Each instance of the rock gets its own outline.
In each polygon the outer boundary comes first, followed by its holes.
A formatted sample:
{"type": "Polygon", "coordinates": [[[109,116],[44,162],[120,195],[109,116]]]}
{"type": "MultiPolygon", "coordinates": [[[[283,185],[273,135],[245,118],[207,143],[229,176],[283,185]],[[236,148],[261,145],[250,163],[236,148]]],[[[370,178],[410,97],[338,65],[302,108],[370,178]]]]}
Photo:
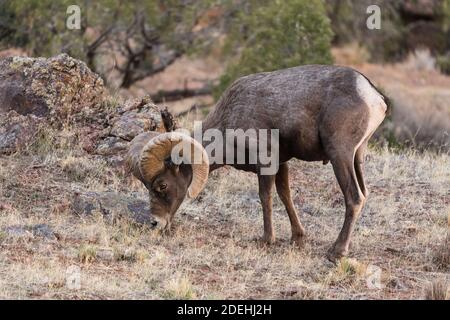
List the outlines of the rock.
{"type": "Polygon", "coordinates": [[[440,0],[401,0],[401,9],[404,15],[411,18],[427,18],[429,19],[438,17],[441,2],[440,0]]]}
{"type": "Polygon", "coordinates": [[[137,109],[142,107],[148,104],[152,104],[153,102],[150,96],[146,95],[140,99],[139,98],[129,99],[124,102],[120,107],[119,105],[118,112],[121,114],[125,113],[125,112],[137,109]]]}
{"type": "Polygon", "coordinates": [[[39,237],[41,237],[51,239],[55,239],[57,238],[56,235],[53,230],[49,225],[45,224],[37,224],[39,225],[32,226],[30,229],[34,236],[39,237]]]}
{"type": "Polygon", "coordinates": [[[82,62],[72,58],[65,53],[54,57],[48,58],[10,57],[0,60],[0,113],[6,113],[13,110],[22,115],[32,114],[41,117],[53,117],[64,119],[85,110],[92,112],[102,104],[105,92],[103,81],[98,75],[94,73],[82,62]]]}
{"type": "Polygon", "coordinates": [[[14,111],[11,111],[0,117],[0,154],[10,154],[25,148],[36,135],[42,123],[41,119],[31,114],[25,115],[21,115],[14,111]]]}
{"type": "Polygon", "coordinates": [[[416,49],[424,48],[428,48],[433,54],[445,52],[448,44],[448,36],[445,31],[441,27],[439,22],[433,21],[426,21],[420,20],[411,23],[407,25],[406,40],[406,45],[409,51],[413,51],[416,49]]]}
{"type": "Polygon", "coordinates": [[[121,165],[129,143],[135,136],[146,131],[154,131],[163,132],[175,128],[175,122],[171,114],[166,110],[162,110],[154,104],[148,95],[140,99],[131,99],[118,103],[116,98],[108,97],[102,79],[88,68],[84,62],[72,58],[65,53],[49,58],[8,57],[0,60],[0,154],[11,154],[33,143],[40,124],[44,124],[56,129],[69,125],[74,137],[79,137],[73,141],[80,144],[81,149],[88,153],[104,156],[114,165],[121,165]]]}
{"type": "Polygon", "coordinates": [[[100,155],[111,156],[116,155],[116,154],[125,152],[128,148],[128,141],[125,140],[117,137],[113,137],[109,136],[102,140],[97,147],[96,152],[96,153],[100,155]]]}
{"type": "Polygon", "coordinates": [[[405,46],[408,51],[412,51],[425,48],[429,49],[433,55],[437,55],[445,53],[448,49],[450,44],[448,30],[442,26],[442,0],[403,0],[399,2],[399,12],[403,21],[405,24],[404,36],[405,46]]]}
{"type": "Polygon", "coordinates": [[[2,230],[9,236],[15,238],[31,238],[36,237],[43,238],[49,240],[57,240],[57,236],[53,230],[49,225],[45,224],[39,224],[35,225],[29,226],[25,225],[16,225],[7,227],[2,230]]]}
{"type": "Polygon", "coordinates": [[[115,192],[84,192],[80,193],[76,193],[72,205],[72,209],[78,216],[90,216],[96,212],[101,213],[109,222],[113,222],[118,218],[126,218],[136,223],[145,225],[149,223],[149,209],[148,204],[146,201],[130,196],[115,192]]]}
{"type": "Polygon", "coordinates": [[[38,124],[44,123],[59,128],[70,120],[71,124],[78,128],[86,124],[101,124],[105,122],[104,111],[105,87],[101,78],[90,70],[83,62],[72,58],[65,54],[63,54],[50,58],[9,57],[0,60],[0,154],[8,154],[13,153],[32,143],[38,129],[38,124]]]}
{"type": "Polygon", "coordinates": [[[32,235],[32,233],[23,226],[10,226],[3,229],[3,231],[9,236],[15,238],[31,237],[32,235]]]}
{"type": "Polygon", "coordinates": [[[79,145],[80,143],[81,148],[90,154],[96,153],[97,146],[99,142],[106,137],[109,133],[109,129],[102,126],[96,125],[87,125],[78,129],[79,145]]]}
{"type": "Polygon", "coordinates": [[[136,136],[142,132],[151,131],[159,131],[163,133],[164,129],[159,108],[153,104],[147,104],[137,110],[129,111],[120,116],[114,123],[111,129],[110,134],[116,137],[119,137],[125,140],[130,141],[136,136]]]}
{"type": "Polygon", "coordinates": [[[387,287],[397,290],[407,290],[408,288],[403,281],[396,277],[392,277],[387,283],[387,287]]]}
{"type": "Polygon", "coordinates": [[[128,148],[129,142],[136,136],[143,132],[149,131],[166,132],[162,114],[166,117],[166,110],[162,110],[152,102],[148,96],[145,96],[141,99],[134,99],[123,102],[123,105],[118,107],[116,112],[108,121],[108,128],[102,134],[104,135],[98,141],[94,153],[110,157],[115,156],[114,163],[123,163],[123,159],[128,148]]]}

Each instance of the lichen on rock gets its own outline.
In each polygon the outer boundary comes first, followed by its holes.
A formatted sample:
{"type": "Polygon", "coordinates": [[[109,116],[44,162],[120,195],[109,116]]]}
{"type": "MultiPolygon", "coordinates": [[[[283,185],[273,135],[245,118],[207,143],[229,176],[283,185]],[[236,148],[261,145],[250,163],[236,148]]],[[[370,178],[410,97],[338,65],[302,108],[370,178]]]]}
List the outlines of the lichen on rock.
{"type": "Polygon", "coordinates": [[[2,118],[0,124],[0,154],[10,154],[32,144],[38,128],[38,124],[44,123],[55,129],[69,126],[79,138],[79,147],[86,152],[114,158],[114,163],[121,163],[129,143],[136,135],[146,131],[155,131],[164,132],[165,128],[159,107],[154,104],[149,96],[119,102],[109,95],[102,79],[88,68],[84,62],[72,58],[65,53],[49,58],[10,57],[0,60],[0,114],[2,118]]]}
{"type": "Polygon", "coordinates": [[[0,154],[10,154],[23,149],[27,147],[29,142],[35,137],[40,127],[43,123],[42,119],[31,114],[25,115],[21,115],[14,111],[11,111],[0,117],[0,154]]]}
{"type": "Polygon", "coordinates": [[[134,99],[128,100],[118,106],[115,112],[111,114],[107,124],[107,129],[102,133],[102,137],[98,138],[98,143],[94,153],[106,156],[115,156],[114,162],[122,162],[129,143],[133,138],[143,132],[150,131],[164,132],[165,129],[161,114],[162,110],[152,102],[149,96],[145,96],[141,99],[134,99]]]}
{"type": "Polygon", "coordinates": [[[0,60],[0,114],[13,110],[23,115],[32,114],[42,117],[51,117],[61,120],[86,108],[97,108],[105,98],[106,91],[102,79],[88,68],[84,62],[72,58],[66,54],[62,54],[49,58],[11,57],[0,60]]]}

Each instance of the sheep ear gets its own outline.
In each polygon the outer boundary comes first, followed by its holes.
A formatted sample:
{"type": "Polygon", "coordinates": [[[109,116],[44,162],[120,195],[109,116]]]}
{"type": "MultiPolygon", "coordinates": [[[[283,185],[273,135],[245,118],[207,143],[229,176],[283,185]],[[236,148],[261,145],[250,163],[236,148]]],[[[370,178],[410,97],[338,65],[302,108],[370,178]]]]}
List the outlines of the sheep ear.
{"type": "Polygon", "coordinates": [[[166,169],[171,170],[174,174],[178,174],[179,170],[179,165],[176,164],[169,158],[164,161],[164,165],[166,169]]]}
{"type": "Polygon", "coordinates": [[[168,111],[168,107],[166,105],[160,112],[164,127],[166,132],[169,132],[174,131],[177,129],[177,125],[172,114],[168,111]]]}

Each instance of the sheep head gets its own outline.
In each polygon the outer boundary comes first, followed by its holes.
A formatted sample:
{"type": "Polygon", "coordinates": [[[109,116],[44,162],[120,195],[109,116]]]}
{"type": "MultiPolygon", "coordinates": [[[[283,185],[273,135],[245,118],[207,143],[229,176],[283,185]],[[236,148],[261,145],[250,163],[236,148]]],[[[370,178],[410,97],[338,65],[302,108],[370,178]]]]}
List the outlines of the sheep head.
{"type": "Polygon", "coordinates": [[[169,228],[174,215],[186,196],[194,199],[204,187],[208,178],[209,164],[207,153],[201,144],[188,135],[178,132],[159,133],[155,132],[147,132],[139,135],[132,140],[128,155],[128,165],[134,176],[142,182],[149,191],[150,205],[150,219],[152,227],[159,230],[165,230],[169,228]]]}

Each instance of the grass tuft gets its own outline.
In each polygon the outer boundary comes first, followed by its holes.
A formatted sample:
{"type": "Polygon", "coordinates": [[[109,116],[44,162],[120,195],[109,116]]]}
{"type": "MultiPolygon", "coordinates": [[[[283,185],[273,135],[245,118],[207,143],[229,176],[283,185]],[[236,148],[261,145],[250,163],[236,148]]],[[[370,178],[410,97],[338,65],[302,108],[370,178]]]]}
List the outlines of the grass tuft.
{"type": "Polygon", "coordinates": [[[84,244],[79,248],[78,253],[78,258],[80,262],[85,263],[91,263],[95,261],[97,257],[97,251],[94,246],[84,244]]]}
{"type": "Polygon", "coordinates": [[[450,300],[450,297],[448,285],[445,279],[444,279],[434,281],[430,284],[429,284],[425,291],[425,299],[428,300],[450,300]]]}
{"type": "Polygon", "coordinates": [[[164,294],[165,298],[170,299],[176,299],[187,300],[196,299],[196,295],[193,288],[192,284],[187,276],[176,276],[174,279],[170,280],[167,286],[164,294]]]}

